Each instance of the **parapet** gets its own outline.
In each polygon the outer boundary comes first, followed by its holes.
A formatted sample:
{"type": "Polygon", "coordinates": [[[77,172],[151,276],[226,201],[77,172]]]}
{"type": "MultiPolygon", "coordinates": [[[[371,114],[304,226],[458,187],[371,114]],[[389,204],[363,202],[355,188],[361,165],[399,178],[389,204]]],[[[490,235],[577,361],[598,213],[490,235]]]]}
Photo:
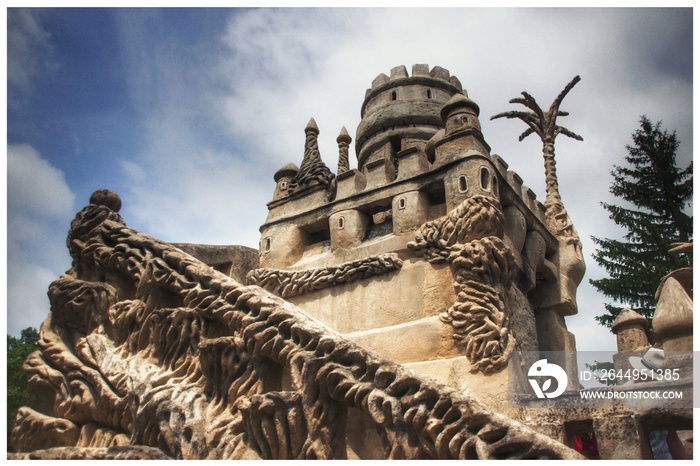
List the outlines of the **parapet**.
{"type": "Polygon", "coordinates": [[[366,161],[376,156],[376,152],[382,150],[389,144],[395,153],[416,146],[422,146],[444,125],[439,112],[445,103],[456,94],[466,94],[459,79],[451,75],[447,69],[437,66],[430,69],[427,64],[417,64],[412,67],[411,76],[404,65],[393,68],[388,75],[383,73],[379,74],[372,82],[371,88],[367,89],[361,109],[361,121],[356,133],[355,148],[358,159],[358,168],[362,168],[366,161]]]}
{"type": "Polygon", "coordinates": [[[452,90],[456,88],[456,92],[463,92],[461,81],[456,76],[452,76],[448,70],[439,66],[435,66],[430,70],[428,64],[413,64],[412,69],[411,76],[409,77],[406,67],[402,65],[392,68],[388,77],[385,73],[381,73],[372,81],[371,88],[366,90],[365,99],[365,103],[362,107],[361,113],[364,113],[366,103],[372,94],[380,92],[387,88],[405,84],[404,80],[423,81],[429,80],[437,87],[442,85],[452,90]]]}

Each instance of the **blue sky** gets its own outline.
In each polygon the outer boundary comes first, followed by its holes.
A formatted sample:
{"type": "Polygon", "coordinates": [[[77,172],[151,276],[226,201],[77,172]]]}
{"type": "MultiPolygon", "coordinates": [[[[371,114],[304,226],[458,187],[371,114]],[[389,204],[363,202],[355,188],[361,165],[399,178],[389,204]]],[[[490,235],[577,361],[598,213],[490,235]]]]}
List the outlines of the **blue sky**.
{"type": "Polygon", "coordinates": [[[676,130],[681,143],[678,160],[684,167],[692,158],[692,9],[271,9],[131,9],[7,9],[7,187],[8,333],[15,334],[29,325],[38,327],[48,313],[47,286],[71,266],[64,240],[71,220],[97,188],[113,189],[123,200],[122,214],[128,225],[165,241],[256,246],[274,186],[273,173],[287,162],[302,162],[305,124],[313,116],[321,129],[319,144],[324,161],[334,169],[337,161],[336,137],[343,125],[354,135],[365,90],[379,73],[388,73],[394,66],[418,63],[443,66],[455,75],[482,109],[481,124],[487,142],[543,200],[544,176],[540,145],[534,136],[518,144],[522,122],[488,119],[491,115],[515,108],[507,102],[527,89],[545,108],[575,75],[583,77],[561,106],[572,114],[559,122],[584,138],[583,143],[559,137],[556,148],[561,195],[584,243],[588,271],[579,292],[579,315],[566,319],[580,350],[615,349],[614,336],[592,320],[603,311],[604,299],[587,282],[604,275],[589,256],[595,250],[589,236],[619,237],[621,233],[599,205],[614,200],[608,192],[613,164],[621,164],[641,114],[676,130]]]}

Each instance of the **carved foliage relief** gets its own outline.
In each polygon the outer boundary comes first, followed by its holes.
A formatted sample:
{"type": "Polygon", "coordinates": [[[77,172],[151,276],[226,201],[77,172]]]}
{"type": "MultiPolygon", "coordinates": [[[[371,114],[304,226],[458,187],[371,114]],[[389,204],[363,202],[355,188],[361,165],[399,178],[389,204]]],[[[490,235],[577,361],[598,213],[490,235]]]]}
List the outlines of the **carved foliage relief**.
{"type": "Polygon", "coordinates": [[[287,298],[313,291],[395,271],[402,267],[402,262],[398,255],[390,253],[370,257],[338,265],[314,269],[291,271],[268,269],[257,269],[250,272],[247,277],[248,283],[257,285],[283,298],[287,298]]]}
{"type": "Polygon", "coordinates": [[[505,293],[512,280],[514,258],[510,249],[503,241],[504,216],[499,201],[487,196],[475,196],[466,200],[444,217],[427,223],[420,228],[415,241],[407,245],[430,262],[449,262],[452,271],[457,301],[439,318],[453,327],[453,337],[458,345],[464,348],[467,356],[472,365],[471,371],[489,374],[506,368],[509,355],[515,345],[515,339],[509,331],[509,317],[505,302],[505,293]]]}
{"type": "MultiPolygon", "coordinates": [[[[307,317],[295,307],[257,287],[244,286],[169,245],[128,228],[117,213],[102,205],[90,205],[77,215],[67,241],[74,263],[71,269],[50,286],[51,313],[41,329],[40,348],[25,364],[31,391],[30,405],[20,410],[11,441],[21,457],[48,458],[177,458],[192,459],[313,458],[346,458],[349,452],[347,438],[348,409],[359,414],[381,441],[381,458],[578,458],[576,452],[516,422],[492,412],[470,396],[421,378],[399,365],[382,360],[307,317]]],[[[493,234],[469,250],[448,239],[449,254],[443,259],[454,262],[460,288],[480,272],[496,290],[501,276],[508,268],[507,254],[493,234]],[[457,264],[481,254],[497,257],[497,266],[475,262],[467,268],[457,264]]],[[[472,345],[490,355],[488,341],[472,345]]],[[[488,218],[493,208],[481,204],[488,218]]],[[[493,326],[505,328],[497,315],[493,326]]],[[[453,320],[458,318],[456,303],[453,320]]]]}

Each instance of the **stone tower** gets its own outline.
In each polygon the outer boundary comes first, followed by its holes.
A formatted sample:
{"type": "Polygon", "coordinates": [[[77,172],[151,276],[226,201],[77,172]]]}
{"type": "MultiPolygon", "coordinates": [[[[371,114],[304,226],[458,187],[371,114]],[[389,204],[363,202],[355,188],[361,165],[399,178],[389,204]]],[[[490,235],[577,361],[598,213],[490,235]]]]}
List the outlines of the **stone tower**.
{"type": "MultiPolygon", "coordinates": [[[[558,243],[545,224],[544,207],[498,155],[493,155],[480,129],[479,107],[462,88],[461,82],[443,68],[414,64],[411,77],[404,66],[394,67],[389,76],[380,73],[365,94],[355,140],[357,169],[346,168],[347,135],[338,138],[340,167],[335,178],[321,160],[316,140],[320,132],[315,123],[307,127],[304,160],[297,174],[287,165],[274,176],[277,186],[261,231],[260,268],[249,274],[249,281],[287,299],[344,336],[395,361],[455,386],[481,386],[486,396],[504,400],[505,365],[511,351],[574,351],[575,343],[560,314],[553,326],[549,314],[540,315],[540,303],[531,299],[566,279],[557,264],[558,243]],[[322,182],[305,183],[301,174],[308,165],[308,173],[323,173],[322,182]]],[[[560,361],[573,374],[576,362],[560,361]]]]}
{"type": "Polygon", "coordinates": [[[410,77],[404,65],[392,69],[389,76],[383,73],[379,75],[373,80],[371,88],[367,90],[361,109],[361,120],[356,133],[356,151],[359,170],[369,163],[385,160],[387,164],[397,166],[396,153],[412,147],[423,147],[426,143],[444,124],[440,116],[441,108],[453,95],[464,92],[459,80],[442,67],[436,66],[430,70],[427,64],[417,64],[412,66],[412,73],[410,77]]]}

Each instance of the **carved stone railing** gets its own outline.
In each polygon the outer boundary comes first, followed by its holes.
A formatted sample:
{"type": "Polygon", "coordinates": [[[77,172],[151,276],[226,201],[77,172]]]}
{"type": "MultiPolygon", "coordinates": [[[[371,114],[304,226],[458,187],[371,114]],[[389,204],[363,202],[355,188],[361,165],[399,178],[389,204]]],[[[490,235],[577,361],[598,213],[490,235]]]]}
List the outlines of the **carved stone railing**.
{"type": "Polygon", "coordinates": [[[506,417],[489,410],[468,395],[420,377],[404,367],[382,359],[339,336],[292,305],[258,287],[242,285],[171,246],[127,227],[118,213],[99,202],[83,209],[72,223],[67,242],[74,266],[50,287],[51,313],[41,328],[40,349],[25,364],[31,392],[29,405],[20,409],[11,442],[21,457],[50,458],[108,458],[159,457],[158,449],[169,457],[190,459],[301,458],[346,458],[349,450],[359,456],[391,458],[581,458],[575,451],[506,417]],[[379,452],[367,452],[350,445],[351,418],[360,421],[379,438],[379,452]]]}

